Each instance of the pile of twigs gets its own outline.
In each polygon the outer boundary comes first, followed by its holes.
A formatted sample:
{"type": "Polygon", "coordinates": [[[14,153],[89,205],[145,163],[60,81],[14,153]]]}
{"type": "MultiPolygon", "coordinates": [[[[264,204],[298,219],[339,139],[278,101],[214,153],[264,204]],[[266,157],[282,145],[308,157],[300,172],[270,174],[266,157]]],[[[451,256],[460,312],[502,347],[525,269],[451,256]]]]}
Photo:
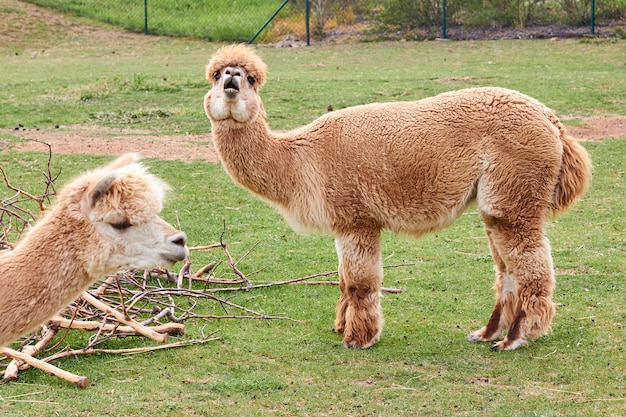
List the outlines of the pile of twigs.
{"type": "Polygon", "coordinates": [[[123,271],[109,277],[88,291],[83,292],[81,297],[22,342],[19,351],[1,347],[0,353],[11,360],[4,371],[0,372],[4,381],[16,379],[19,371],[33,367],[38,368],[82,387],[88,386],[88,378],[69,373],[51,365],[50,361],[64,357],[96,353],[130,354],[203,343],[217,339],[213,334],[205,335],[198,339],[185,340],[167,344],[170,335],[180,336],[185,333],[185,321],[192,319],[275,319],[292,320],[287,317],[270,315],[252,310],[214,295],[221,288],[208,288],[194,289],[194,282],[200,281],[205,283],[227,285],[226,291],[249,289],[255,287],[243,273],[238,270],[225,242],[191,249],[198,250],[221,248],[226,255],[226,260],[238,279],[217,278],[212,273],[218,262],[212,262],[193,274],[189,258],[177,275],[165,270],[137,271],[123,271]],[[143,336],[162,344],[154,346],[136,349],[100,349],[96,347],[109,338],[143,336]],[[61,347],[70,330],[94,332],[84,347],[73,348],[68,346],[61,347]],[[194,313],[200,299],[219,303],[225,310],[224,315],[203,315],[194,313]],[[55,351],[42,360],[34,356],[55,351]]]}

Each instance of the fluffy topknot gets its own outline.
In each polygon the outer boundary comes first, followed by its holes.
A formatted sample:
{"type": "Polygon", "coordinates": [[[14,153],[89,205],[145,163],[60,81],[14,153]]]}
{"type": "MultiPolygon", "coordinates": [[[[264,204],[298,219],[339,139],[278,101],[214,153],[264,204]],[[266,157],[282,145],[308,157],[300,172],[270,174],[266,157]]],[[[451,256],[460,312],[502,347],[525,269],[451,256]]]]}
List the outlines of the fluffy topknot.
{"type": "Polygon", "coordinates": [[[206,77],[209,81],[214,82],[213,74],[219,71],[226,66],[239,66],[244,68],[248,74],[254,77],[256,81],[256,85],[259,89],[265,83],[266,77],[266,72],[267,68],[265,63],[261,60],[252,48],[244,44],[233,44],[221,48],[214,54],[206,68],[206,77]]]}

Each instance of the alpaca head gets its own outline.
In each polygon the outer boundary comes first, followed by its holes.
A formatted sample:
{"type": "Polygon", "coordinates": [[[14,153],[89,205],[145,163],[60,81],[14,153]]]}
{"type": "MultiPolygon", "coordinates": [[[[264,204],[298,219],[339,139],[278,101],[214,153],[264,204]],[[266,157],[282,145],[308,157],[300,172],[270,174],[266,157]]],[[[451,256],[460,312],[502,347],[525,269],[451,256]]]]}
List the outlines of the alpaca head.
{"type": "MultiPolygon", "coordinates": [[[[93,259],[103,259],[92,274],[109,273],[124,268],[147,269],[158,266],[169,267],[187,257],[186,236],[159,217],[165,192],[167,188],[166,184],[148,172],[145,166],[138,163],[138,154],[128,154],[122,156],[107,166],[90,172],[78,178],[64,188],[59,195],[57,206],[65,209],[58,212],[58,217],[67,216],[79,218],[85,223],[85,230],[75,232],[80,236],[75,239],[93,240],[93,252],[84,255],[93,259]]],[[[85,242],[84,247],[88,248],[90,242],[85,242]]]]}
{"type": "Polygon", "coordinates": [[[206,68],[206,77],[212,84],[211,90],[205,95],[204,102],[205,111],[212,123],[226,123],[229,129],[242,127],[257,120],[258,116],[264,117],[264,108],[258,92],[265,81],[266,71],[266,66],[263,62],[250,47],[243,45],[231,45],[220,48],[211,59],[206,68]]]}

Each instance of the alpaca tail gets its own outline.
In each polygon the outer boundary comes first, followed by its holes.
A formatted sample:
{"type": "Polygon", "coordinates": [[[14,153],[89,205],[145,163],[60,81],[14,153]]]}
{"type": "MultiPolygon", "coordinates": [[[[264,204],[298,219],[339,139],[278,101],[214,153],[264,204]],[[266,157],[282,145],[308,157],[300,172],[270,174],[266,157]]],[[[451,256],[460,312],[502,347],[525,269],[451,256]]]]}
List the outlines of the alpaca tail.
{"type": "Polygon", "coordinates": [[[585,192],[590,181],[592,173],[592,166],[590,157],[585,148],[580,145],[577,141],[568,136],[562,124],[558,123],[563,147],[562,163],[558,181],[553,197],[552,210],[557,213],[566,211],[573,202],[585,192]]]}

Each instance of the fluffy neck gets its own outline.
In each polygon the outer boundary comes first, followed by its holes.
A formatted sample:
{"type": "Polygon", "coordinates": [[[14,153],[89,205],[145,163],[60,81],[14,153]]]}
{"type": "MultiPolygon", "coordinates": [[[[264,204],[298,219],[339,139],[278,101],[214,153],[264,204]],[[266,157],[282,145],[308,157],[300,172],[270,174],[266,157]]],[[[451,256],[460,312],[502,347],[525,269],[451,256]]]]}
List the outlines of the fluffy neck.
{"type": "MultiPolygon", "coordinates": [[[[98,277],[93,275],[100,273],[99,266],[87,269],[84,254],[86,245],[92,249],[93,242],[87,242],[76,238],[76,230],[83,230],[90,225],[58,215],[53,211],[37,224],[13,250],[0,252],[0,346],[9,342],[42,323],[79,296],[81,291],[98,277]]],[[[106,256],[103,249],[98,252],[101,258],[106,256]]],[[[93,265],[97,265],[97,259],[92,259],[93,265]]]]}
{"type": "Polygon", "coordinates": [[[294,150],[288,141],[279,139],[270,130],[265,120],[259,117],[255,122],[233,127],[233,120],[213,121],[213,139],[220,158],[230,176],[240,184],[254,193],[274,203],[285,206],[289,203],[293,182],[293,168],[294,150]]]}

